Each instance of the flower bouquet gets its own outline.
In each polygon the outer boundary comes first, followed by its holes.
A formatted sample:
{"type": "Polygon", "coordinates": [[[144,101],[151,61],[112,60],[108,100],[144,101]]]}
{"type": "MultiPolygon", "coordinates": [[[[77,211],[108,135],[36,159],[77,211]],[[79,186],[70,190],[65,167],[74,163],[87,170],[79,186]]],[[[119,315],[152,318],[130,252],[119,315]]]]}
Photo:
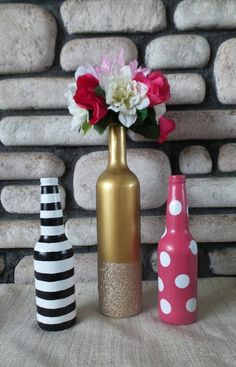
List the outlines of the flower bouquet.
{"type": "Polygon", "coordinates": [[[167,119],[164,115],[166,111],[165,103],[170,97],[170,88],[166,77],[159,71],[151,71],[147,68],[138,67],[138,62],[135,60],[126,65],[125,62],[123,49],[120,54],[112,60],[104,57],[100,66],[96,67],[88,66],[79,66],[75,74],[75,83],[70,84],[67,94],[69,112],[73,115],[72,123],[72,127],[84,132],[85,134],[93,127],[98,133],[102,134],[111,123],[119,124],[147,138],[156,140],[160,143],[164,142],[167,138],[169,133],[175,129],[175,125],[173,120],[167,119]]]}

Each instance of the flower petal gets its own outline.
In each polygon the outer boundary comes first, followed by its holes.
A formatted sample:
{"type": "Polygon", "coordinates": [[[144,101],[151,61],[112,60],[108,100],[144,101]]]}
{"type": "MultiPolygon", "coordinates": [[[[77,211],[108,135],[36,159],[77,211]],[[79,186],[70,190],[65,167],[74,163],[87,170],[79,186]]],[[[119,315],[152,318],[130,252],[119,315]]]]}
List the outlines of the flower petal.
{"type": "Polygon", "coordinates": [[[137,114],[136,113],[132,115],[128,115],[121,112],[120,112],[118,116],[119,119],[122,124],[123,125],[127,128],[128,128],[134,124],[137,118],[137,114]]]}
{"type": "Polygon", "coordinates": [[[166,105],[164,103],[160,103],[162,104],[159,104],[155,106],[154,107],[155,112],[157,121],[158,121],[160,117],[164,115],[166,111],[166,105]]]}
{"type": "Polygon", "coordinates": [[[75,104],[72,111],[69,112],[73,115],[73,117],[71,123],[72,130],[73,129],[80,129],[83,123],[89,121],[89,115],[88,111],[82,108],[81,108],[75,104]]]}
{"type": "Polygon", "coordinates": [[[131,80],[132,76],[132,73],[129,65],[125,65],[120,69],[121,75],[122,75],[130,80],[131,80]]]}
{"type": "Polygon", "coordinates": [[[119,110],[119,107],[117,107],[113,104],[114,105],[110,105],[108,108],[109,110],[113,110],[115,112],[119,112],[120,108],[119,110]]]}
{"type": "Polygon", "coordinates": [[[144,97],[136,107],[138,110],[141,110],[149,106],[150,102],[148,97],[145,97],[145,99],[144,97]]]}
{"type": "Polygon", "coordinates": [[[147,94],[148,90],[148,86],[145,84],[141,82],[137,82],[137,86],[141,96],[143,97],[147,94]]]}
{"type": "Polygon", "coordinates": [[[79,66],[76,71],[75,74],[75,79],[77,79],[77,78],[86,74],[90,74],[97,78],[98,78],[97,74],[93,66],[89,65],[85,65],[87,66],[79,66]]]}
{"type": "Polygon", "coordinates": [[[163,143],[168,138],[168,134],[174,130],[175,128],[175,123],[173,120],[165,118],[166,117],[162,116],[159,119],[160,131],[160,135],[158,141],[158,143],[163,143]]]}

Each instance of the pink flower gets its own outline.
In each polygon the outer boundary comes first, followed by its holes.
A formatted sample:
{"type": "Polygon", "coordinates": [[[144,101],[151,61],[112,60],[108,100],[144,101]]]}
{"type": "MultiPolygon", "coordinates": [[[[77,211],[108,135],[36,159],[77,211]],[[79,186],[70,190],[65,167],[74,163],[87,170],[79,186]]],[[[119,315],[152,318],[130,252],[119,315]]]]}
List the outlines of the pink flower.
{"type": "Polygon", "coordinates": [[[159,119],[160,135],[158,139],[158,143],[163,143],[168,138],[168,134],[174,130],[175,128],[175,123],[174,121],[163,116],[162,115],[159,119]]]}
{"type": "Polygon", "coordinates": [[[134,79],[147,85],[148,89],[147,96],[149,98],[150,102],[150,107],[157,105],[166,101],[170,98],[170,87],[166,78],[162,73],[158,71],[154,71],[146,76],[141,72],[138,73],[134,75],[134,79]]]}
{"type": "Polygon", "coordinates": [[[99,83],[96,77],[90,74],[85,74],[78,77],[76,82],[77,86],[76,93],[75,91],[74,99],[77,105],[83,108],[92,112],[92,117],[89,122],[91,126],[100,121],[104,117],[105,117],[108,112],[108,110],[106,106],[104,97],[96,95],[95,89],[99,84],[99,83]]]}

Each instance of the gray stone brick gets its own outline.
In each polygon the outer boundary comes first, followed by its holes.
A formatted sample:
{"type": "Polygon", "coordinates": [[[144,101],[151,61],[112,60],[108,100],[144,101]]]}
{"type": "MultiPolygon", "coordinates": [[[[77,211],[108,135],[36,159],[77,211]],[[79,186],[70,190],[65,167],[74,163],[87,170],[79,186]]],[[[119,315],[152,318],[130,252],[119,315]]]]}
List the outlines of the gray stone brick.
{"type": "Polygon", "coordinates": [[[92,0],[82,1],[70,0],[64,2],[61,7],[61,14],[68,33],[72,33],[109,32],[107,33],[116,32],[152,32],[164,29],[166,25],[165,8],[160,0],[128,0],[114,0],[106,1],[92,0]]]}
{"type": "Polygon", "coordinates": [[[200,215],[190,215],[190,228],[193,236],[197,242],[213,243],[220,242],[231,242],[235,241],[236,225],[236,216],[233,214],[204,214],[200,215]]]}
{"type": "Polygon", "coordinates": [[[64,78],[44,77],[42,78],[37,77],[33,78],[6,79],[0,80],[0,109],[15,109],[19,110],[26,109],[44,109],[63,108],[67,108],[67,103],[66,98],[64,95],[68,87],[72,80],[72,78],[64,78]]]}
{"type": "Polygon", "coordinates": [[[181,172],[185,174],[203,174],[210,173],[212,170],[212,161],[209,153],[205,147],[201,146],[190,146],[183,149],[180,154],[179,160],[179,164],[181,172]]]}
{"type": "Polygon", "coordinates": [[[50,68],[54,60],[55,50],[55,44],[57,32],[56,22],[51,14],[39,6],[31,4],[0,4],[0,74],[38,72],[50,68]]]}
{"type": "Polygon", "coordinates": [[[232,38],[222,43],[218,48],[215,60],[214,68],[214,72],[217,94],[218,98],[221,103],[228,104],[236,104],[236,96],[235,92],[236,86],[236,76],[235,72],[236,64],[236,38],[232,38]]]}
{"type": "Polygon", "coordinates": [[[231,172],[236,171],[236,144],[234,143],[227,143],[229,144],[225,144],[220,147],[218,159],[218,166],[220,171],[225,172],[231,172]]]}
{"type": "Polygon", "coordinates": [[[137,59],[138,53],[137,48],[133,41],[127,38],[123,37],[104,37],[102,38],[76,39],[68,42],[64,46],[61,51],[60,60],[61,66],[64,70],[69,71],[77,70],[78,66],[90,64],[96,66],[101,63],[102,59],[105,55],[109,57],[115,56],[119,54],[121,48],[125,49],[124,50],[125,61],[128,62],[132,60],[137,59]]]}
{"type": "Polygon", "coordinates": [[[216,250],[209,252],[210,263],[210,267],[213,273],[219,275],[236,275],[236,248],[233,248],[229,247],[222,250],[216,250]]]}
{"type": "Polygon", "coordinates": [[[174,19],[176,27],[181,30],[198,29],[236,29],[236,4],[235,0],[184,0],[178,4],[174,15],[174,19]]]}
{"type": "Polygon", "coordinates": [[[166,76],[168,80],[170,85],[171,97],[167,104],[173,105],[190,104],[198,104],[203,102],[205,97],[205,93],[206,89],[205,82],[202,76],[198,74],[188,73],[184,73],[180,74],[167,74],[166,76]]]}
{"type": "Polygon", "coordinates": [[[107,145],[107,131],[102,135],[98,134],[93,128],[85,135],[76,131],[71,128],[71,124],[72,116],[56,115],[50,115],[48,116],[14,116],[3,118],[0,122],[0,139],[3,144],[9,146],[68,146],[107,145]]]}
{"type": "Polygon", "coordinates": [[[39,221],[35,220],[0,220],[0,248],[33,248],[37,241],[40,235],[40,228],[39,221]]]}
{"type": "Polygon", "coordinates": [[[38,179],[42,177],[59,177],[63,175],[65,170],[65,165],[63,161],[58,157],[53,154],[49,153],[23,153],[19,152],[15,153],[5,153],[1,152],[0,155],[0,180],[9,180],[32,179],[38,179]]]}
{"type": "Polygon", "coordinates": [[[201,68],[207,65],[210,55],[210,48],[207,40],[201,36],[195,35],[184,35],[170,35],[157,38],[153,40],[147,45],[145,53],[145,61],[147,66],[153,69],[162,68],[201,68]]]}
{"type": "Polygon", "coordinates": [[[232,177],[207,177],[205,178],[191,178],[187,179],[187,190],[189,202],[189,206],[192,207],[236,207],[236,192],[235,188],[236,182],[236,178],[232,177]]]}

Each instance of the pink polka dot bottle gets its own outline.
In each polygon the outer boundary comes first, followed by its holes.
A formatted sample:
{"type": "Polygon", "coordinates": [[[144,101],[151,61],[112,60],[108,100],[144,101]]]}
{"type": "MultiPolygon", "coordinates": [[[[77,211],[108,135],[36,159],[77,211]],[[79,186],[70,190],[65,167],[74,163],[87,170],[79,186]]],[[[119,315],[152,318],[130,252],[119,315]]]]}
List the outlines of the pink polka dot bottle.
{"type": "Polygon", "coordinates": [[[189,324],[195,322],[197,317],[197,271],[198,265],[197,248],[197,244],[194,240],[189,230],[188,208],[187,204],[185,182],[185,176],[181,175],[169,176],[168,195],[166,214],[166,224],[165,231],[158,245],[158,287],[159,291],[158,302],[158,309],[161,320],[167,323],[178,325],[189,324]]]}

